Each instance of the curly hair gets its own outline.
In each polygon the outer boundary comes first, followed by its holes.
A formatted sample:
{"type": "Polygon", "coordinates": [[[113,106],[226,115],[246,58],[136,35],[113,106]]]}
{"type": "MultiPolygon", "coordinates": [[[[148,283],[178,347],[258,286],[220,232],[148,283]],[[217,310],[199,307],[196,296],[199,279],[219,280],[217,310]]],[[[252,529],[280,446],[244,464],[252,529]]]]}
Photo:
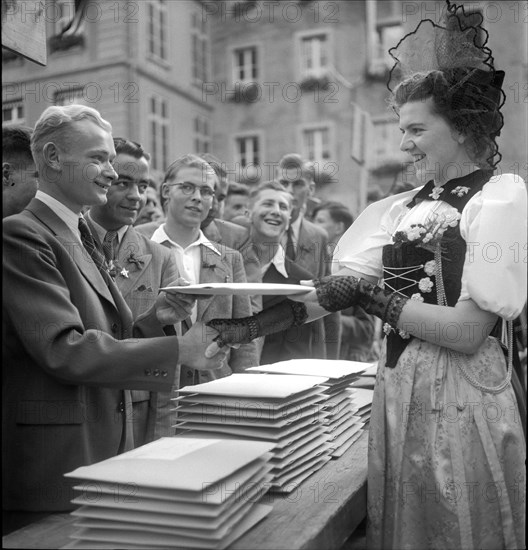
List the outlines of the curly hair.
{"type": "Polygon", "coordinates": [[[424,101],[429,98],[433,99],[434,112],[448,122],[452,128],[466,136],[466,149],[471,159],[481,168],[494,168],[501,158],[496,140],[503,125],[503,117],[499,109],[504,102],[504,94],[501,88],[504,72],[500,71],[488,71],[472,68],[455,68],[443,70],[434,70],[414,74],[405,79],[394,89],[390,104],[397,114],[404,103],[415,101],[424,101]]]}

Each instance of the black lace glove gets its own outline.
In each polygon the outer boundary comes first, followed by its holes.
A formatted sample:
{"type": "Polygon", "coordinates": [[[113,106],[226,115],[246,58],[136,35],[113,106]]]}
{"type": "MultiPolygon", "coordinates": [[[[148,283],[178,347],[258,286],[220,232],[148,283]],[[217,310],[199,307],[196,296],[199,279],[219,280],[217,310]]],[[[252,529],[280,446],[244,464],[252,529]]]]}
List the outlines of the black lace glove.
{"type": "Polygon", "coordinates": [[[327,276],[314,280],[318,301],[321,306],[328,311],[334,312],[354,306],[361,306],[366,312],[378,317],[384,322],[395,328],[403,308],[409,298],[395,292],[385,290],[364,280],[351,276],[327,276]]]}
{"type": "Polygon", "coordinates": [[[205,323],[207,326],[211,327],[219,332],[219,336],[215,339],[220,345],[229,344],[240,344],[247,343],[258,337],[280,332],[289,328],[302,325],[308,317],[306,308],[303,303],[296,302],[289,300],[284,300],[278,304],[267,309],[253,316],[237,319],[213,319],[205,323]]]}

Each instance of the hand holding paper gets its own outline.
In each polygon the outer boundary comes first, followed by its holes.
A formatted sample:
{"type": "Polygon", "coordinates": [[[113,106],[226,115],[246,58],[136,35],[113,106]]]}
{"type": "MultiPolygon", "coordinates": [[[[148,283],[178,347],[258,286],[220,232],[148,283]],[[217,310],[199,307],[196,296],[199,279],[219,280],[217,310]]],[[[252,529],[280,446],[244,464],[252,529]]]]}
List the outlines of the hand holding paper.
{"type": "MultiPolygon", "coordinates": [[[[161,291],[158,296],[156,302],[156,315],[160,323],[164,325],[174,324],[183,320],[190,316],[196,300],[196,296],[187,294],[166,292],[167,291],[161,291]]],[[[187,286],[191,283],[182,278],[178,278],[173,284],[173,286],[187,286]]]]}

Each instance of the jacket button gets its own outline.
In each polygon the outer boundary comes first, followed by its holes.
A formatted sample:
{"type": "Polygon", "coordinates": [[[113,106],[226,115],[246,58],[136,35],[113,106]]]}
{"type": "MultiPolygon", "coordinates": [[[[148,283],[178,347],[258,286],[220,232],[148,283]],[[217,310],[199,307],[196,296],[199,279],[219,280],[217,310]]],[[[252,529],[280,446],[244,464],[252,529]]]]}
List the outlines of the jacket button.
{"type": "Polygon", "coordinates": [[[152,374],[151,370],[147,368],[147,369],[144,370],[144,374],[147,376],[150,376],[152,374]]]}
{"type": "Polygon", "coordinates": [[[111,330],[113,334],[117,333],[118,329],[118,325],[117,323],[113,323],[111,326],[111,330]]]}
{"type": "Polygon", "coordinates": [[[166,377],[168,376],[168,372],[164,370],[162,371],[161,372],[161,376],[165,378],[166,377]]]}
{"type": "Polygon", "coordinates": [[[124,412],[125,408],[124,402],[119,402],[117,409],[120,412],[124,412]]]}
{"type": "Polygon", "coordinates": [[[160,376],[160,372],[159,369],[155,369],[153,372],[154,376],[160,376]]]}

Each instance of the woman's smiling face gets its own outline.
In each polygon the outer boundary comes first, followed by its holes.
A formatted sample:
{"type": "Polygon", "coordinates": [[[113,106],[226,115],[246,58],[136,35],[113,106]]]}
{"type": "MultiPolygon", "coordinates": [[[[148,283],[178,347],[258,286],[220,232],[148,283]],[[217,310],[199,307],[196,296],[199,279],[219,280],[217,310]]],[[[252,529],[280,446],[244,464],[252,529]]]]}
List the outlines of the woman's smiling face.
{"type": "Polygon", "coordinates": [[[469,158],[464,144],[465,136],[451,127],[445,119],[434,111],[432,97],[422,101],[411,101],[402,105],[399,112],[402,137],[400,149],[410,155],[416,171],[416,176],[421,185],[434,178],[436,184],[443,184],[454,177],[458,177],[467,172],[468,166],[474,164],[469,158]]]}

